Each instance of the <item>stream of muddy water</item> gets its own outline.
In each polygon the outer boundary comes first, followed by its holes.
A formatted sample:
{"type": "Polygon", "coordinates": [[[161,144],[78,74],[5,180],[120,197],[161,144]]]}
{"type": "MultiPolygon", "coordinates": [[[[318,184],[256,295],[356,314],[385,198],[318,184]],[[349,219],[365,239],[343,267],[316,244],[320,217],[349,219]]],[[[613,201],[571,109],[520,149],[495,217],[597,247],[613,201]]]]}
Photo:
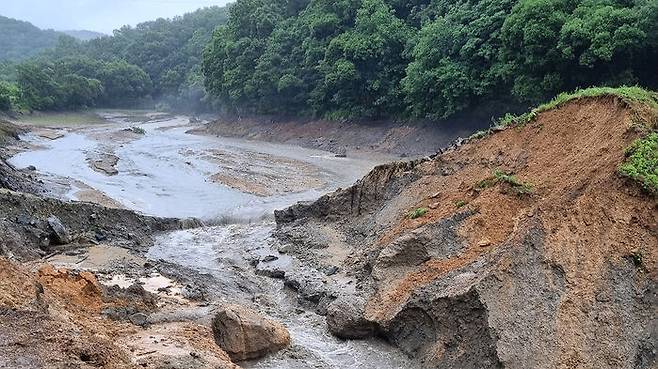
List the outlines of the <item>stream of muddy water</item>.
{"type": "Polygon", "coordinates": [[[267,260],[283,270],[299,266],[296,260],[278,253],[272,234],[274,227],[272,211],[302,200],[312,200],[329,191],[350,185],[377,164],[389,158],[369,159],[337,158],[331,153],[286,145],[196,135],[188,132],[203,123],[191,124],[187,117],[142,113],[102,113],[108,123],[71,128],[53,127],[34,129],[22,138],[31,148],[10,158],[10,163],[19,168],[35,167],[38,174],[53,190],[53,195],[65,199],[97,202],[103,205],[128,208],[150,215],[169,217],[194,217],[215,225],[160,235],[146,256],[151,259],[166,261],[211,277],[217,285],[218,300],[247,304],[285,324],[292,335],[292,348],[259,361],[240,364],[248,368],[413,368],[412,364],[397,350],[380,340],[342,341],[328,334],[323,317],[299,307],[295,294],[283,285],[282,281],[259,275],[257,268],[267,260]]]}

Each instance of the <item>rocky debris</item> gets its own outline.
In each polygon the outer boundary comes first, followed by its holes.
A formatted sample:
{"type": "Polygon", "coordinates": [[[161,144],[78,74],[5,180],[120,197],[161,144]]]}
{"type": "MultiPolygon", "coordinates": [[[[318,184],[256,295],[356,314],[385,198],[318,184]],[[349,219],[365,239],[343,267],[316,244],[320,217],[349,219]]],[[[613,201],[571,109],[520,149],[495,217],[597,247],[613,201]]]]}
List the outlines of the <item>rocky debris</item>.
{"type": "Polygon", "coordinates": [[[51,216],[47,218],[48,225],[53,233],[53,239],[56,244],[63,245],[69,244],[71,241],[71,237],[69,233],[65,227],[58,218],[54,216],[51,216]]]}
{"type": "Polygon", "coordinates": [[[108,286],[102,286],[103,291],[102,298],[103,303],[110,305],[102,310],[102,314],[112,320],[119,321],[130,322],[135,325],[145,327],[149,325],[149,315],[158,310],[158,303],[156,295],[145,290],[143,286],[135,282],[127,288],[122,288],[116,285],[108,286]]]}
{"type": "Polygon", "coordinates": [[[99,158],[95,159],[88,159],[88,163],[93,170],[108,176],[113,176],[119,173],[116,167],[120,157],[112,154],[102,153],[99,158]]]}
{"type": "Polygon", "coordinates": [[[212,322],[212,328],[216,343],[235,361],[240,361],[260,358],[266,355],[280,350],[290,345],[290,336],[287,330],[282,324],[266,318],[246,307],[235,305],[223,305],[216,312],[212,322]]]}
{"type": "Polygon", "coordinates": [[[63,245],[58,251],[66,251],[66,247],[73,247],[111,241],[122,247],[144,251],[152,244],[152,234],[162,231],[179,229],[200,224],[200,222],[182,221],[176,219],[158,218],[141,215],[129,210],[108,208],[88,203],[68,202],[0,189],[0,223],[3,227],[0,231],[0,250],[9,251],[19,259],[32,259],[52,252],[52,244],[63,245]],[[3,233],[12,235],[12,237],[2,237],[3,233]]]}
{"type": "Polygon", "coordinates": [[[142,327],[146,327],[149,323],[147,314],[142,313],[136,313],[129,316],[129,319],[132,324],[142,327]]]}
{"type": "Polygon", "coordinates": [[[358,339],[370,337],[374,334],[375,329],[375,325],[364,317],[365,308],[367,301],[365,298],[358,296],[340,296],[328,306],[327,310],[326,321],[330,332],[337,337],[345,339],[358,339]]]}
{"type": "Polygon", "coordinates": [[[425,160],[417,160],[408,162],[398,162],[377,166],[367,175],[350,188],[325,195],[313,202],[301,202],[285,209],[274,212],[276,222],[279,226],[291,223],[298,219],[304,219],[309,218],[326,220],[324,221],[340,220],[347,216],[359,216],[374,210],[372,205],[379,205],[385,200],[398,194],[401,189],[418,178],[418,173],[412,170],[425,160]]]}
{"type": "MultiPolygon", "coordinates": [[[[30,268],[11,263],[0,257],[0,337],[8,343],[1,350],[0,367],[15,368],[88,368],[94,367],[111,368],[222,368],[239,369],[215,343],[210,327],[194,323],[192,319],[180,319],[173,322],[151,322],[146,312],[133,312],[124,319],[109,320],[102,317],[111,317],[111,310],[126,313],[125,307],[142,305],[143,300],[137,288],[122,289],[101,287],[92,273],[57,269],[47,265],[40,267],[37,273],[30,268]],[[135,329],[136,324],[145,329],[135,329]]],[[[156,302],[165,309],[181,309],[179,304],[165,299],[156,302]]]]}
{"type": "Polygon", "coordinates": [[[15,125],[4,120],[0,116],[0,189],[6,189],[36,194],[40,194],[46,192],[39,180],[34,177],[31,172],[31,167],[26,171],[18,170],[4,160],[14,153],[6,147],[19,141],[19,134],[24,132],[23,129],[15,125]]]}
{"type": "Polygon", "coordinates": [[[193,301],[205,301],[205,294],[204,290],[201,286],[194,284],[186,284],[181,290],[183,297],[193,301]]]}

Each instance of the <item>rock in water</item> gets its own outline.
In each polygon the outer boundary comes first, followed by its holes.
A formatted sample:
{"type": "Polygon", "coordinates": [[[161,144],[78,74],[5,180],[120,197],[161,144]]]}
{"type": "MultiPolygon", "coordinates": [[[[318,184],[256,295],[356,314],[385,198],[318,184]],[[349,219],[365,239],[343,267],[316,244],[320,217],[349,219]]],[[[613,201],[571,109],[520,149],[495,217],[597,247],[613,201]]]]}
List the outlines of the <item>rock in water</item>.
{"type": "Polygon", "coordinates": [[[340,338],[347,339],[353,339],[366,338],[372,335],[374,331],[374,324],[364,318],[364,314],[365,306],[367,301],[363,298],[356,296],[341,296],[328,306],[326,319],[329,330],[332,334],[340,338]]]}
{"type": "Polygon", "coordinates": [[[71,242],[71,238],[69,233],[67,230],[58,218],[54,216],[52,216],[47,219],[49,226],[53,232],[54,238],[57,243],[62,245],[67,244],[71,242]]]}
{"type": "Polygon", "coordinates": [[[265,318],[254,311],[245,307],[236,305],[223,305],[217,311],[212,323],[212,329],[216,343],[235,361],[257,359],[269,354],[280,350],[290,345],[290,335],[286,328],[278,322],[265,318]]]}

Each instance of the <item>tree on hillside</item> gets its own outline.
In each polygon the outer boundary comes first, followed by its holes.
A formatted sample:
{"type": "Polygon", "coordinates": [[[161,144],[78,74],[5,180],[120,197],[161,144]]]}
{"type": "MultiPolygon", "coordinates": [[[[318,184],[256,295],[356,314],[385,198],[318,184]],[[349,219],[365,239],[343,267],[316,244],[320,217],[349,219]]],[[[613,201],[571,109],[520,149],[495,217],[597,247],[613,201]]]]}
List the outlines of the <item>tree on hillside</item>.
{"type": "Polygon", "coordinates": [[[357,13],[354,27],[333,39],[328,45],[324,59],[318,67],[324,75],[324,80],[320,87],[320,94],[315,94],[328,111],[338,112],[340,116],[356,116],[377,117],[388,116],[403,109],[403,97],[399,82],[403,77],[406,63],[405,48],[407,41],[412,35],[411,30],[404,22],[396,17],[392,9],[382,0],[364,0],[357,13]]]}
{"type": "Polygon", "coordinates": [[[36,55],[42,51],[49,48],[54,47],[62,33],[57,32],[50,30],[42,30],[27,22],[17,20],[0,16],[0,33],[3,37],[0,37],[0,61],[21,61],[36,55]]]}
{"type": "Polygon", "coordinates": [[[462,110],[482,97],[491,94],[498,83],[493,69],[496,62],[501,42],[500,37],[500,28],[514,5],[514,0],[499,1],[495,0],[487,0],[478,2],[466,2],[448,9],[446,13],[422,27],[413,47],[411,61],[407,67],[403,85],[409,110],[413,117],[445,118],[462,110]]]}

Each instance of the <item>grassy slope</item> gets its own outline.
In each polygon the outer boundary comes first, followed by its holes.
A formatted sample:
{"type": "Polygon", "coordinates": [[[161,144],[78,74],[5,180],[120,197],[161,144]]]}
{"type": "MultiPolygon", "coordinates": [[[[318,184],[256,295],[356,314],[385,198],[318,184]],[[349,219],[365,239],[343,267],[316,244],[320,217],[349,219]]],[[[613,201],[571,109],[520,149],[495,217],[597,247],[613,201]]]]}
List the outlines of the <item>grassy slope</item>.
{"type": "MultiPolygon", "coordinates": [[[[560,94],[550,101],[535,108],[519,116],[508,114],[498,121],[498,127],[521,126],[534,121],[540,113],[558,108],[571,101],[588,98],[611,97],[616,97],[635,112],[634,125],[644,133],[643,137],[635,141],[626,151],[627,160],[620,165],[619,173],[636,181],[648,192],[658,195],[658,93],[635,86],[625,86],[617,88],[605,87],[596,87],[577,90],[573,92],[560,94]]],[[[473,139],[484,138],[495,130],[491,129],[487,131],[480,131],[469,137],[473,139]]]]}

